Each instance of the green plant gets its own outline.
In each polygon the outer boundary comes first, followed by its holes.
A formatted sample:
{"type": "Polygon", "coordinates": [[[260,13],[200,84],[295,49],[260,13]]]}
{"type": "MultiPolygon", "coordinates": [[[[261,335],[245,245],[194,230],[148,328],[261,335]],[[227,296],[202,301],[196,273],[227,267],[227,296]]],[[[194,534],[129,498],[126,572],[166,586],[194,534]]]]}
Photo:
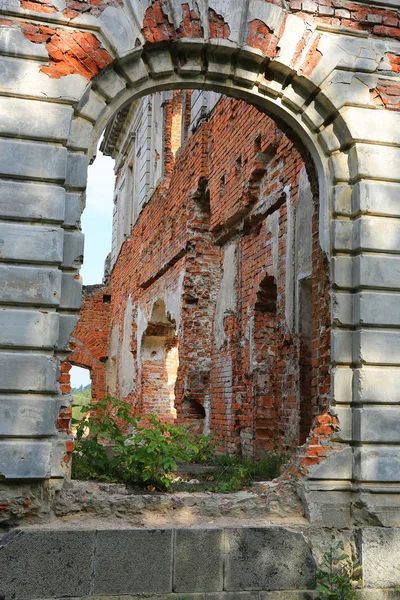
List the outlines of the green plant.
{"type": "Polygon", "coordinates": [[[212,491],[222,493],[230,493],[238,491],[248,485],[255,480],[271,480],[280,475],[280,468],[284,461],[284,457],[274,452],[267,453],[263,460],[257,461],[230,456],[218,456],[210,463],[217,467],[214,478],[214,483],[211,487],[212,491]]]}
{"type": "Polygon", "coordinates": [[[130,404],[108,396],[95,405],[82,407],[84,411],[93,411],[85,419],[73,423],[76,427],[76,441],[72,464],[72,478],[94,478],[107,481],[120,481],[130,484],[149,485],[164,489],[169,488],[171,480],[170,474],[177,469],[177,461],[194,462],[201,456],[210,451],[208,438],[201,438],[199,445],[195,436],[174,425],[162,423],[154,414],[146,416],[147,426],[141,426],[141,417],[132,417],[130,404]],[[122,427],[133,430],[129,433],[125,433],[122,427]]]}
{"type": "Polygon", "coordinates": [[[352,586],[352,575],[353,571],[352,564],[348,555],[344,551],[343,543],[340,539],[336,545],[330,548],[323,556],[322,567],[327,570],[319,570],[316,575],[317,587],[320,600],[353,600],[356,596],[352,586]]]}

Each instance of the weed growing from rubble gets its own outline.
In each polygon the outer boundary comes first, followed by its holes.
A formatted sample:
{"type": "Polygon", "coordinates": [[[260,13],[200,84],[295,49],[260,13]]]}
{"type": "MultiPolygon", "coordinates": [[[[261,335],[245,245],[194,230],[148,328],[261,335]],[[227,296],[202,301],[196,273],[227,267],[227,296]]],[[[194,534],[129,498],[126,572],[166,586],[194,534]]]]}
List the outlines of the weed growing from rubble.
{"type": "Polygon", "coordinates": [[[317,587],[319,594],[318,600],[353,600],[357,597],[352,585],[353,579],[353,570],[351,561],[349,557],[344,551],[343,541],[340,540],[336,546],[330,548],[323,556],[322,569],[318,571],[316,575],[317,587]]]}
{"type": "Polygon", "coordinates": [[[177,461],[192,462],[207,457],[207,438],[198,439],[182,428],[174,425],[162,423],[155,415],[146,415],[144,427],[141,422],[144,418],[131,416],[131,405],[109,396],[95,405],[81,407],[88,415],[83,420],[73,423],[76,427],[76,437],[72,465],[72,477],[76,479],[96,479],[104,481],[116,481],[147,486],[154,486],[160,489],[168,489],[171,482],[170,473],[177,471],[177,461]],[[126,428],[131,429],[129,433],[123,432],[126,428]]]}
{"type": "Polygon", "coordinates": [[[109,482],[120,482],[152,490],[167,490],[171,488],[182,491],[210,491],[218,493],[233,493],[248,486],[255,480],[270,480],[278,476],[285,457],[272,452],[268,453],[262,461],[256,461],[229,456],[215,456],[215,449],[208,436],[196,436],[175,425],[162,423],[154,414],[144,417],[132,417],[131,412],[132,408],[129,404],[109,396],[94,405],[81,406],[81,410],[87,415],[81,420],[73,419],[73,426],[76,430],[75,447],[72,459],[72,479],[92,479],[109,482]],[[178,463],[199,463],[208,466],[209,472],[201,475],[201,481],[193,479],[188,482],[173,474],[179,471],[178,463]]]}

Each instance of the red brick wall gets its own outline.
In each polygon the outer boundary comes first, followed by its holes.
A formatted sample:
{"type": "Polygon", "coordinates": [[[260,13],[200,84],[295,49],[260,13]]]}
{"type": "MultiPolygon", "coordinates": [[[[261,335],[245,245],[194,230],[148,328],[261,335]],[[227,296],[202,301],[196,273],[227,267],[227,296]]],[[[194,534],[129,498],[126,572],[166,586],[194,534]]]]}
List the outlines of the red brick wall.
{"type": "Polygon", "coordinates": [[[95,402],[107,396],[105,364],[107,359],[110,330],[111,291],[107,285],[95,285],[83,287],[83,294],[80,319],[71,338],[70,347],[72,351],[67,361],[63,364],[62,387],[63,393],[70,393],[70,387],[69,372],[72,365],[89,369],[92,383],[92,401],[95,402]]]}
{"type": "MultiPolygon", "coordinates": [[[[223,98],[214,110],[208,122],[204,122],[179,153],[167,183],[159,188],[142,211],[129,239],[124,244],[112,273],[110,285],[112,292],[110,322],[122,341],[126,303],[130,296],[133,308],[131,349],[135,365],[134,386],[127,398],[138,412],[149,412],[154,397],[153,410],[163,401],[162,383],[157,397],[156,379],[151,372],[156,366],[142,360],[143,335],[147,333],[156,300],[164,300],[168,320],[175,322],[179,361],[174,396],[178,420],[198,431],[202,430],[206,412],[214,439],[220,451],[252,453],[270,448],[285,449],[294,447],[300,440],[300,413],[302,409],[302,427],[309,431],[313,418],[327,408],[329,393],[329,277],[328,266],[318,242],[318,202],[316,198],[312,227],[313,244],[312,289],[313,293],[311,353],[301,360],[307,363],[308,375],[301,380],[300,360],[300,338],[288,326],[285,310],[286,243],[288,234],[288,207],[295,212],[300,172],[305,162],[290,140],[264,114],[240,101],[223,98]],[[235,243],[235,281],[236,309],[225,316],[223,324],[224,343],[218,349],[214,339],[216,308],[223,272],[223,261],[226,248],[235,243]],[[276,305],[272,314],[259,309],[265,278],[274,276],[276,284],[276,305]],[[275,243],[269,227],[268,213],[277,212],[278,235],[275,243]]],[[[90,327],[83,322],[96,312],[94,295],[85,299],[82,321],[74,337],[83,339],[90,327]]],[[[177,109],[167,110],[167,140],[174,139],[170,120],[177,109]]],[[[308,170],[313,181],[312,165],[308,164],[308,170]]],[[[170,418],[164,411],[160,409],[161,417],[170,418]]],[[[117,372],[117,389],[122,387],[117,372]]],[[[169,166],[173,159],[167,151],[169,166]]],[[[162,366],[166,374],[168,368],[166,362],[162,366]]]]}

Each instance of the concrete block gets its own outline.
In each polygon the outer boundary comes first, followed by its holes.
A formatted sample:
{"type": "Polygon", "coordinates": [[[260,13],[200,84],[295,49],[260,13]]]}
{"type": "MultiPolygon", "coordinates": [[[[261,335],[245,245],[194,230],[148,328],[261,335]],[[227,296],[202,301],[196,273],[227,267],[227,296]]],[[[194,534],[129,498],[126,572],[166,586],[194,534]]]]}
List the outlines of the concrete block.
{"type": "Polygon", "coordinates": [[[237,50],[237,45],[229,40],[215,39],[211,39],[207,49],[207,77],[213,79],[226,80],[232,75],[232,56],[237,50]]]}
{"type": "MultiPolygon", "coordinates": [[[[0,91],[8,94],[10,90],[13,90],[13,95],[17,97],[25,97],[50,100],[54,99],[57,102],[75,103],[79,101],[90,84],[85,78],[80,75],[69,75],[56,80],[41,72],[42,63],[35,61],[31,61],[3,56],[1,60],[2,62],[2,68],[0,71],[0,91]]],[[[31,45],[40,47],[39,43],[31,45]]]]}
{"type": "Polygon", "coordinates": [[[400,528],[393,528],[389,529],[374,527],[364,527],[361,532],[362,564],[364,582],[364,586],[368,588],[396,588],[400,586],[400,528]]]}
{"type": "Polygon", "coordinates": [[[8,27],[3,23],[0,32],[0,54],[16,57],[22,57],[42,61],[48,62],[48,53],[45,45],[33,43],[25,37],[22,29],[13,27],[12,26],[8,27]]]}
{"type": "Polygon", "coordinates": [[[137,51],[129,55],[129,58],[121,63],[121,70],[124,76],[130,84],[137,84],[146,80],[149,78],[149,72],[146,67],[142,58],[142,49],[138,49],[137,51]]]}
{"type": "Polygon", "coordinates": [[[67,141],[73,112],[73,107],[34,100],[8,97],[0,97],[0,135],[35,138],[45,140],[52,140],[60,142],[67,141]]]}
{"type": "Polygon", "coordinates": [[[352,480],[353,464],[352,448],[346,446],[343,450],[339,448],[333,452],[329,454],[326,460],[317,465],[310,468],[309,479],[335,480],[352,480]]]}
{"type": "Polygon", "coordinates": [[[38,183],[0,180],[0,217],[22,220],[28,220],[56,222],[62,222],[64,218],[65,204],[65,192],[64,188],[51,185],[46,185],[38,183]]]}
{"type": "Polygon", "coordinates": [[[388,146],[380,146],[376,144],[368,144],[358,143],[353,146],[349,152],[349,164],[350,176],[352,179],[359,178],[384,179],[382,180],[400,181],[400,174],[399,170],[400,162],[400,149],[388,146]]]}
{"type": "Polygon", "coordinates": [[[363,369],[354,369],[354,394],[360,403],[366,404],[370,403],[375,404],[400,404],[400,369],[396,368],[374,367],[363,367],[363,369]]]}
{"type": "Polygon", "coordinates": [[[296,533],[280,527],[270,527],[266,528],[225,529],[225,580],[224,587],[226,591],[253,590],[269,590],[311,589],[315,587],[314,575],[315,571],[315,564],[309,548],[302,534],[296,533]]]}
{"type": "Polygon", "coordinates": [[[69,149],[84,150],[88,149],[90,144],[92,132],[93,132],[93,124],[87,120],[83,118],[79,117],[75,117],[72,121],[67,144],[69,149]]]}
{"type": "Polygon", "coordinates": [[[388,256],[370,255],[366,254],[354,258],[354,285],[357,286],[400,290],[400,256],[388,256]]]}
{"type": "Polygon", "coordinates": [[[399,494],[370,492],[365,490],[359,492],[359,497],[353,504],[352,511],[356,521],[363,523],[367,522],[380,524],[384,527],[400,527],[400,503],[399,494]]]}
{"type": "Polygon", "coordinates": [[[351,288],[354,286],[353,277],[353,261],[352,257],[346,256],[340,256],[332,258],[333,274],[333,284],[340,288],[351,288]]]}
{"type": "Polygon", "coordinates": [[[128,531],[99,531],[97,538],[97,547],[94,565],[94,582],[93,593],[101,595],[112,594],[155,594],[172,592],[172,530],[137,530],[133,529],[128,531]]]}
{"type": "Polygon", "coordinates": [[[335,364],[349,364],[353,362],[353,331],[339,330],[340,329],[332,331],[332,359],[335,364]]]}
{"type": "Polygon", "coordinates": [[[331,146],[329,151],[334,151],[339,150],[341,146],[346,146],[355,141],[396,145],[400,144],[400,115],[393,111],[386,111],[377,109],[351,106],[345,108],[335,120],[327,129],[332,131],[340,141],[339,145],[331,146]]]}
{"type": "Polygon", "coordinates": [[[67,169],[67,173],[65,181],[66,188],[75,188],[84,190],[86,188],[87,180],[88,158],[86,154],[80,154],[69,152],[68,154],[67,169]]]}
{"type": "Polygon", "coordinates": [[[56,382],[58,378],[57,364],[53,357],[49,355],[29,353],[12,353],[0,351],[0,391],[9,392],[52,392],[56,390],[56,382]]]}
{"type": "Polygon", "coordinates": [[[178,529],[175,533],[173,588],[174,592],[215,592],[223,590],[223,557],[224,547],[222,530],[190,529],[178,529]]]}
{"type": "Polygon", "coordinates": [[[348,216],[352,215],[352,187],[349,185],[336,185],[333,189],[333,200],[334,212],[341,215],[348,216]]]}
{"type": "Polygon", "coordinates": [[[394,292],[390,293],[378,292],[363,292],[355,296],[354,303],[354,323],[361,323],[365,325],[386,326],[395,326],[400,325],[400,294],[394,292]]]}
{"type": "Polygon", "coordinates": [[[82,290],[82,281],[80,277],[71,273],[63,273],[62,278],[61,295],[60,308],[69,309],[79,309],[81,304],[82,290]]]}
{"type": "Polygon", "coordinates": [[[63,147],[51,144],[44,144],[4,138],[0,140],[0,174],[9,177],[22,177],[37,180],[64,181],[66,176],[67,156],[67,150],[63,147]]]}
{"type": "Polygon", "coordinates": [[[365,214],[369,214],[393,216],[400,216],[400,208],[398,200],[398,184],[386,182],[366,181],[361,181],[356,184],[353,189],[352,198],[353,209],[355,213],[360,212],[365,214]]]}
{"type": "Polygon", "coordinates": [[[203,43],[202,40],[190,39],[186,38],[178,41],[177,45],[178,51],[178,65],[177,69],[179,74],[188,75],[197,75],[201,73],[203,69],[202,50],[203,43]]]}
{"type": "Polygon", "coordinates": [[[63,239],[63,231],[61,228],[40,226],[25,225],[6,223],[0,223],[0,256],[2,260],[6,260],[26,262],[49,263],[60,263],[62,259],[63,239]]]}
{"type": "Polygon", "coordinates": [[[306,515],[312,525],[319,525],[325,527],[347,527],[351,519],[350,511],[352,496],[350,492],[337,491],[330,489],[329,491],[315,490],[307,490],[301,494],[304,504],[306,515]]]}
{"type": "Polygon", "coordinates": [[[396,446],[371,445],[354,449],[354,478],[360,481],[367,482],[371,482],[396,483],[400,482],[400,448],[396,446]]]}
{"type": "MultiPolygon", "coordinates": [[[[49,476],[50,470],[51,442],[47,441],[21,441],[4,441],[0,439],[0,475],[8,479],[43,479],[49,476]]],[[[3,577],[4,570],[0,568],[3,577]]],[[[0,564],[1,562],[1,553],[0,555],[0,564]]],[[[18,582],[20,586],[22,582],[18,582]]]]}
{"type": "Polygon", "coordinates": [[[400,234],[400,220],[380,217],[361,217],[354,222],[353,235],[353,250],[359,250],[361,249],[374,251],[393,252],[398,252],[398,242],[400,234]]]}
{"type": "Polygon", "coordinates": [[[84,235],[80,232],[70,232],[66,231],[64,234],[64,248],[62,266],[65,267],[70,267],[79,268],[83,262],[84,246],[84,235]]]}
{"type": "Polygon", "coordinates": [[[0,346],[6,347],[46,348],[54,348],[57,342],[59,330],[59,316],[56,312],[0,309],[0,346]]]}
{"type": "Polygon", "coordinates": [[[152,77],[163,76],[174,73],[174,66],[170,52],[167,50],[160,50],[154,51],[154,50],[146,54],[147,63],[151,71],[152,77]]]}
{"type": "Polygon", "coordinates": [[[337,367],[332,370],[332,398],[336,404],[350,404],[352,400],[353,370],[348,367],[337,367]]]}
{"type": "Polygon", "coordinates": [[[57,416],[56,403],[52,398],[13,396],[0,396],[0,436],[11,437],[23,437],[50,436],[55,434],[55,425],[57,416]]]}
{"type": "Polygon", "coordinates": [[[124,80],[113,71],[107,71],[100,75],[96,80],[96,88],[109,100],[113,99],[126,88],[126,84],[124,80]]]}
{"type": "Polygon", "coordinates": [[[363,329],[355,333],[354,338],[354,361],[369,364],[375,364],[400,365],[400,331],[385,329],[380,330],[376,329],[363,329]]]}
{"type": "Polygon", "coordinates": [[[350,181],[350,176],[348,162],[348,158],[345,152],[332,154],[328,161],[328,165],[331,176],[334,181],[337,182],[350,181]]]}
{"type": "Polygon", "coordinates": [[[66,196],[64,225],[74,227],[79,227],[80,220],[82,211],[81,207],[82,205],[82,195],[78,193],[67,193],[66,196]]]}
{"type": "Polygon", "coordinates": [[[80,103],[78,112],[83,118],[88,119],[94,122],[98,119],[101,114],[106,108],[106,104],[103,97],[97,93],[93,90],[90,90],[90,93],[82,99],[81,103],[80,103]]]}
{"type": "Polygon", "coordinates": [[[375,408],[375,407],[356,409],[354,412],[354,439],[360,442],[383,443],[400,443],[400,407],[383,407],[375,408]]]}
{"type": "Polygon", "coordinates": [[[333,242],[335,250],[342,251],[351,251],[353,242],[353,223],[348,220],[335,220],[333,223],[333,242]]]}
{"type": "Polygon", "coordinates": [[[58,348],[66,350],[68,347],[69,341],[79,319],[79,314],[75,315],[63,314],[61,312],[60,317],[59,329],[58,344],[58,348]]]}
{"type": "Polygon", "coordinates": [[[91,569],[96,531],[70,531],[29,530],[22,532],[10,532],[6,538],[2,538],[2,548],[0,552],[0,570],[3,580],[3,586],[6,591],[5,600],[24,600],[36,598],[79,597],[90,595],[91,569]]]}
{"type": "Polygon", "coordinates": [[[234,83],[238,85],[242,85],[243,87],[252,88],[257,80],[258,76],[259,68],[264,59],[261,50],[259,53],[254,48],[245,47],[241,49],[236,57],[233,79],[234,83]]]}
{"type": "Polygon", "coordinates": [[[0,303],[11,304],[21,304],[51,306],[56,306],[60,303],[61,272],[56,269],[41,269],[0,264],[0,279],[3,283],[0,287],[0,303]]]}

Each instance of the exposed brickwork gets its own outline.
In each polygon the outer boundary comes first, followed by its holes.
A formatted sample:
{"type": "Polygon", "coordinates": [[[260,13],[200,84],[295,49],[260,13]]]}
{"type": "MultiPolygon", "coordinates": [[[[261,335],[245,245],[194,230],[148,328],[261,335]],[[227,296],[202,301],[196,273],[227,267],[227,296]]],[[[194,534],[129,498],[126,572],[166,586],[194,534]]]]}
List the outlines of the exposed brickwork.
{"type": "Polygon", "coordinates": [[[213,9],[208,9],[209,24],[210,34],[210,39],[220,38],[224,39],[228,39],[230,35],[230,29],[229,25],[225,21],[222,15],[217,14],[213,9]]]}
{"type": "MultiPolygon", "coordinates": [[[[123,6],[123,0],[66,0],[66,8],[62,11],[64,16],[71,19],[75,18],[80,14],[88,14],[96,17],[100,16],[105,9],[109,6],[118,7],[123,6]]],[[[32,11],[42,13],[46,13],[50,14],[59,11],[52,3],[51,0],[21,0],[21,8],[32,11]]]]}
{"type": "Polygon", "coordinates": [[[152,0],[151,6],[146,10],[143,25],[143,29],[142,31],[146,42],[153,43],[163,41],[172,41],[176,39],[176,32],[173,24],[169,20],[168,15],[163,11],[167,4],[164,0],[152,0]]]}
{"type": "Polygon", "coordinates": [[[81,14],[88,14],[96,17],[100,16],[105,9],[109,6],[117,8],[123,6],[123,0],[87,0],[67,0],[66,4],[67,8],[63,11],[63,15],[67,17],[72,19],[81,14]]]}
{"type": "Polygon", "coordinates": [[[105,49],[101,47],[101,43],[92,33],[74,30],[55,29],[45,26],[22,22],[21,26],[25,37],[35,43],[45,43],[49,56],[49,66],[41,66],[41,71],[52,77],[57,79],[70,74],[79,74],[90,80],[104,68],[112,62],[112,58],[105,49]]]}
{"type": "Polygon", "coordinates": [[[51,3],[51,0],[21,0],[21,8],[37,12],[45,13],[49,14],[57,12],[57,8],[51,3]]]}
{"type": "Polygon", "coordinates": [[[371,101],[378,106],[382,106],[389,110],[400,110],[400,83],[390,80],[379,79],[378,83],[376,88],[370,91],[371,101]]]}
{"type": "Polygon", "coordinates": [[[247,43],[247,45],[260,50],[266,55],[270,57],[275,57],[277,50],[278,37],[273,34],[265,23],[257,19],[250,22],[249,27],[249,33],[247,43]]]}
{"type": "MultiPolygon", "coordinates": [[[[165,142],[167,146],[165,172],[169,175],[142,211],[130,238],[124,243],[112,273],[111,321],[122,341],[125,310],[129,296],[133,304],[132,353],[137,370],[133,390],[126,397],[139,413],[158,408],[162,418],[171,419],[171,387],[160,383],[176,378],[172,401],[179,420],[195,430],[201,431],[208,410],[213,439],[221,451],[261,454],[266,448],[289,449],[307,438],[314,417],[326,409],[329,401],[330,332],[329,325],[329,269],[318,240],[318,202],[316,198],[312,227],[313,244],[312,289],[312,330],[310,344],[305,350],[298,335],[290,331],[285,315],[288,223],[288,210],[295,211],[300,173],[304,163],[298,151],[270,119],[245,103],[225,98],[220,101],[208,122],[204,122],[175,159],[172,151],[174,115],[181,114],[183,95],[176,93],[166,109],[165,142]],[[235,246],[236,274],[235,279],[236,310],[225,315],[223,325],[224,344],[218,348],[214,337],[217,301],[222,277],[225,251],[233,242],[235,246]],[[176,335],[153,335],[151,316],[156,301],[163,300],[166,306],[172,296],[175,313],[165,315],[172,322],[176,322],[176,335]],[[268,310],[268,285],[277,285],[274,311],[268,310]],[[277,222],[277,237],[272,236],[270,217],[273,213],[277,222]],[[156,350],[161,345],[163,351],[158,357],[156,350]],[[176,373],[176,354],[180,365],[176,373]]],[[[117,375],[117,389],[122,383],[117,375]]]]}
{"type": "Polygon", "coordinates": [[[110,324],[111,302],[110,289],[106,286],[99,285],[84,287],[81,311],[81,317],[71,339],[70,345],[71,353],[67,362],[62,364],[61,389],[64,393],[70,394],[70,384],[69,371],[72,365],[83,367],[90,370],[92,386],[92,399],[94,403],[107,395],[105,364],[107,358],[110,333],[110,324]]]}
{"type": "Polygon", "coordinates": [[[177,34],[179,38],[183,37],[194,38],[200,38],[204,36],[204,30],[202,25],[200,19],[199,15],[194,10],[190,10],[189,4],[182,4],[183,19],[181,24],[178,29],[177,34]]]}

